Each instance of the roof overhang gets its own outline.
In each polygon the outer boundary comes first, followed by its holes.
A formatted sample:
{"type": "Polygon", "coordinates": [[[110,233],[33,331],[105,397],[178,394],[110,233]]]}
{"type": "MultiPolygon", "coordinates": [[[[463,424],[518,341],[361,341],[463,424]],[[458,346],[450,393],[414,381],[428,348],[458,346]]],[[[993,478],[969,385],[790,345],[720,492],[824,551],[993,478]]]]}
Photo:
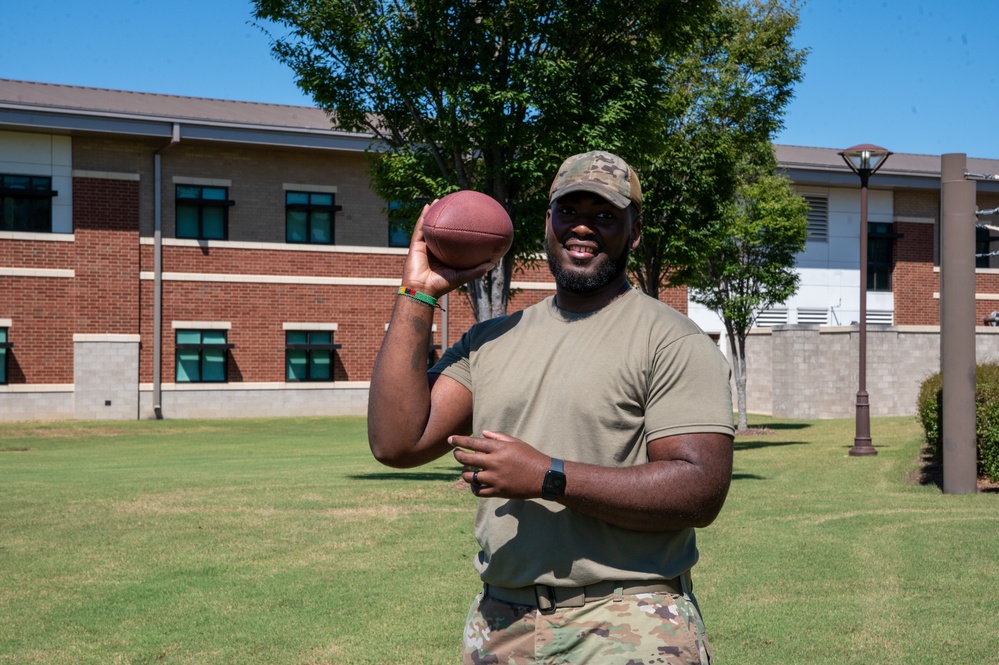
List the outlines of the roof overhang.
{"type": "MultiPolygon", "coordinates": [[[[828,187],[859,187],[859,178],[846,165],[835,149],[777,145],[775,151],[779,166],[795,184],[828,187]]],[[[897,189],[940,189],[940,157],[932,155],[919,155],[900,153],[891,156],[884,165],[870,180],[870,188],[897,189]]],[[[967,171],[971,173],[999,174],[999,160],[968,158],[967,171]]],[[[984,192],[999,192],[999,181],[977,180],[977,190],[984,192]]]]}
{"type": "Polygon", "coordinates": [[[182,118],[160,117],[108,112],[46,107],[0,102],[0,129],[11,131],[22,131],[77,135],[115,136],[169,140],[173,136],[174,126],[178,124],[180,139],[185,140],[302,149],[349,151],[364,151],[375,146],[373,135],[340,131],[216,121],[182,118]]]}

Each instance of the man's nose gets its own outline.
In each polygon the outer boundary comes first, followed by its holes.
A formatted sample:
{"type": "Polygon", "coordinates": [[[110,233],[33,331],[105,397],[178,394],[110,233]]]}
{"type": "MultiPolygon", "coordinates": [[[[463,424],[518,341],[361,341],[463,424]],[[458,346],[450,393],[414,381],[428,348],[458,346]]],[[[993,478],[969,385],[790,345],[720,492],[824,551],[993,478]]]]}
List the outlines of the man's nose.
{"type": "Polygon", "coordinates": [[[587,218],[577,218],[574,222],[570,229],[574,233],[581,236],[589,235],[593,235],[594,233],[592,226],[587,218]]]}

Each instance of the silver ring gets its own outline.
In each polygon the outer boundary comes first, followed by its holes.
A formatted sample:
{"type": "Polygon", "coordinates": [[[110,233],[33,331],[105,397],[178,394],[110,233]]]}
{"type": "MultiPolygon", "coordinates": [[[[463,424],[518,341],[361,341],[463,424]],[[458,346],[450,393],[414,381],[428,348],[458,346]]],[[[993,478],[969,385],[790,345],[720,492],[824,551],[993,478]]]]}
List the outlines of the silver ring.
{"type": "Polygon", "coordinates": [[[474,485],[478,485],[479,483],[477,477],[479,470],[477,470],[473,472],[472,480],[472,484],[474,485]]]}

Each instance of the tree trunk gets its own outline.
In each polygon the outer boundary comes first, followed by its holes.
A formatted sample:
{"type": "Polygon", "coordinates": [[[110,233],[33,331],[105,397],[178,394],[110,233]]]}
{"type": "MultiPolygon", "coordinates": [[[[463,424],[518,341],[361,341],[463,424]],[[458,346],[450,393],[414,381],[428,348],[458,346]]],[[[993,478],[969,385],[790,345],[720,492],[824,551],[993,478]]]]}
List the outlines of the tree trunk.
{"type": "Polygon", "coordinates": [[[731,326],[726,325],[726,329],[731,353],[733,357],[731,363],[733,371],[737,395],[737,411],[738,415],[737,430],[743,430],[748,428],[746,397],[746,375],[745,344],[746,336],[745,331],[736,332],[731,326]]]}
{"type": "MultiPolygon", "coordinates": [[[[630,272],[638,283],[640,289],[647,295],[658,300],[662,275],[660,253],[659,247],[652,247],[651,243],[641,245],[632,255],[636,261],[632,263],[634,269],[630,272]]],[[[643,238],[643,243],[647,242],[643,238]]]]}
{"type": "MultiPolygon", "coordinates": [[[[512,247],[489,273],[467,285],[469,297],[476,323],[506,315],[507,311],[514,260],[514,251],[512,247]]],[[[487,184],[486,193],[506,207],[509,199],[510,191],[509,183],[501,178],[491,178],[487,184]]],[[[502,151],[489,150],[483,153],[483,158],[494,173],[501,173],[506,159],[502,151]]]]}
{"type": "Polygon", "coordinates": [[[512,272],[512,256],[508,254],[488,273],[482,277],[468,284],[468,294],[476,321],[479,322],[506,315],[512,272]]]}

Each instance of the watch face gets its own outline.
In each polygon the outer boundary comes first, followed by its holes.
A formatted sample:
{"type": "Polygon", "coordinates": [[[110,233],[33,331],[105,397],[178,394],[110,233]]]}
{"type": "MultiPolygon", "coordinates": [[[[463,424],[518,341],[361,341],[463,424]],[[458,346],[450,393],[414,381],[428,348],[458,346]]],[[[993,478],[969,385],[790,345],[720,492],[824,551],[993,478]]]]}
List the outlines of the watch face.
{"type": "Polygon", "coordinates": [[[545,477],[542,490],[544,495],[559,496],[564,494],[566,483],[566,478],[564,474],[556,472],[549,471],[545,477]]]}

